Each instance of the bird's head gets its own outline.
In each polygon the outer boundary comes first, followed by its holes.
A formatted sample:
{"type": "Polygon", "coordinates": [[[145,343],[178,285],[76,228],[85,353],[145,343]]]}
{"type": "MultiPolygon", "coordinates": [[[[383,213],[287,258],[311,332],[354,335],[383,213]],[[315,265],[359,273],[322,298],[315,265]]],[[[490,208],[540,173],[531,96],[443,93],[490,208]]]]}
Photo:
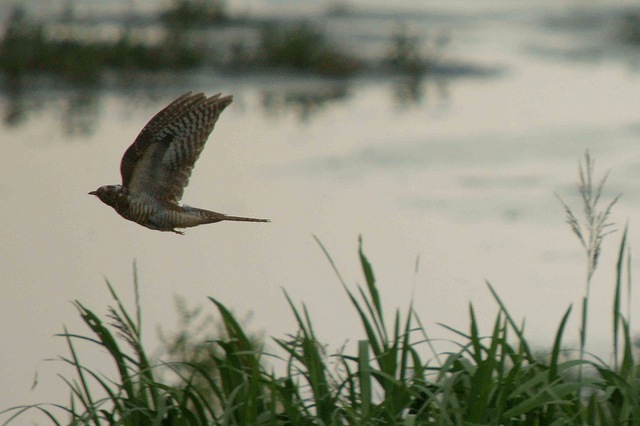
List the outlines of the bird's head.
{"type": "Polygon", "coordinates": [[[126,196],[126,190],[120,185],[106,185],[102,186],[95,191],[89,192],[89,195],[94,195],[98,197],[101,201],[110,206],[114,207],[122,198],[126,196]]]}

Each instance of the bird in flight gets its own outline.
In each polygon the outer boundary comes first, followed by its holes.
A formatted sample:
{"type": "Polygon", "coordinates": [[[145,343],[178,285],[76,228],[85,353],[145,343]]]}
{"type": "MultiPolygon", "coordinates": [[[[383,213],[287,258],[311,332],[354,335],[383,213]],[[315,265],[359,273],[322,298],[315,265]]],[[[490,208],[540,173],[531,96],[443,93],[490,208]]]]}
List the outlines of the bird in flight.
{"type": "Polygon", "coordinates": [[[189,92],[178,98],[155,115],[141,131],[133,143],[126,151],[121,161],[120,169],[122,177],[122,185],[105,185],[88,194],[96,196],[104,203],[114,208],[122,217],[153,230],[168,231],[183,234],[179,229],[223,221],[269,222],[270,220],[233,216],[179,204],[195,163],[201,153],[208,138],[220,114],[232,101],[232,96],[222,97],[218,94],[207,98],[203,93],[193,94],[189,92]]]}

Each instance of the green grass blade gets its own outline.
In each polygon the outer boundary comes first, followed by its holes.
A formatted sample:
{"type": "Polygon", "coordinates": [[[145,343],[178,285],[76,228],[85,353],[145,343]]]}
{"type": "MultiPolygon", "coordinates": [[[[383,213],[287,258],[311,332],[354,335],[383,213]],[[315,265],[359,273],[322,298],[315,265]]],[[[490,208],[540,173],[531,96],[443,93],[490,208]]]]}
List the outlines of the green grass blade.
{"type": "Polygon", "coordinates": [[[624,257],[625,252],[628,228],[628,223],[625,227],[620,244],[618,257],[616,265],[616,277],[613,308],[613,341],[614,363],[616,369],[617,369],[619,360],[618,355],[618,347],[619,325],[621,317],[621,292],[624,257]]]}
{"type": "Polygon", "coordinates": [[[580,340],[579,344],[580,350],[580,358],[583,359],[584,357],[586,342],[587,323],[588,311],[588,297],[582,297],[582,310],[580,332],[580,340]]]}
{"type": "MultiPolygon", "coordinates": [[[[412,299],[407,312],[402,336],[401,349],[401,357],[400,362],[399,377],[401,381],[405,381],[409,379],[409,370],[408,363],[411,353],[412,346],[411,339],[412,327],[411,322],[413,314],[413,301],[412,299]]],[[[414,364],[414,370],[421,367],[414,364]]],[[[395,340],[399,340],[399,335],[395,340]]],[[[398,331],[396,331],[397,336],[398,331]]]]}
{"type": "MultiPolygon", "coordinates": [[[[93,371],[88,368],[78,364],[77,361],[64,357],[59,357],[62,361],[74,367],[74,368],[82,370],[86,374],[87,374],[97,383],[98,383],[108,396],[117,411],[122,409],[120,398],[117,393],[113,391],[109,385],[107,380],[99,375],[97,372],[93,371]]],[[[68,384],[71,388],[71,383],[67,381],[67,379],[60,377],[68,384]]],[[[93,401],[91,405],[95,405],[93,401]]]]}
{"type": "Polygon", "coordinates": [[[465,341],[469,341],[473,340],[471,336],[470,335],[463,332],[454,328],[443,323],[438,323],[436,324],[464,338],[465,341]]]}
{"type": "MultiPolygon", "coordinates": [[[[487,417],[486,413],[491,401],[491,395],[496,385],[493,376],[496,371],[497,364],[496,357],[499,345],[501,341],[500,336],[500,330],[503,328],[502,323],[503,322],[501,313],[499,312],[495,323],[490,345],[484,357],[482,355],[482,350],[478,349],[478,352],[474,354],[474,360],[476,364],[476,368],[471,377],[471,387],[469,395],[470,400],[469,405],[469,421],[473,423],[478,422],[486,421],[487,417]]],[[[471,343],[473,347],[479,347],[479,339],[476,326],[475,337],[472,333],[472,339],[476,341],[471,343]]],[[[471,321],[475,324],[475,316],[471,321]]],[[[473,315],[473,309],[470,309],[471,314],[473,315]]]]}
{"type": "Polygon", "coordinates": [[[482,347],[481,343],[475,315],[473,306],[470,302],[469,307],[469,314],[471,323],[470,326],[470,333],[469,339],[473,349],[473,355],[477,362],[482,362],[482,347]]]}
{"type": "Polygon", "coordinates": [[[571,305],[567,310],[562,319],[555,338],[552,350],[550,363],[548,375],[550,383],[555,381],[558,377],[558,362],[561,349],[561,345],[563,333],[568,319],[572,309],[571,305]]]}
{"type": "MultiPolygon", "coordinates": [[[[7,425],[25,413],[30,410],[36,410],[40,412],[47,417],[54,425],[59,426],[63,425],[57,419],[55,415],[45,408],[39,404],[33,405],[12,407],[12,408],[0,411],[0,415],[15,411],[4,423],[2,423],[3,426],[7,425]]],[[[46,404],[53,408],[57,408],[67,412],[69,412],[69,409],[60,405],[54,404],[46,404]]]]}
{"type": "MultiPolygon", "coordinates": [[[[381,331],[380,326],[377,322],[376,316],[373,314],[373,310],[362,290],[363,289],[359,289],[364,302],[371,316],[367,316],[361,304],[352,292],[347,286],[345,281],[341,275],[333,259],[319,239],[314,235],[313,237],[323,252],[343,287],[356,311],[357,311],[372,349],[376,358],[380,357],[384,352],[384,339],[379,339],[378,335],[381,335],[381,331]],[[374,330],[379,332],[377,336],[374,330]]],[[[296,311],[288,296],[286,296],[289,301],[289,305],[296,311]]],[[[299,325],[301,322],[298,315],[297,316],[299,325]]]]}
{"type": "Polygon", "coordinates": [[[313,235],[313,237],[316,242],[320,247],[328,261],[334,272],[343,286],[346,288],[346,283],[342,276],[341,275],[333,259],[327,250],[321,242],[317,236],[313,235]]]}
{"type": "Polygon", "coordinates": [[[381,323],[384,324],[384,318],[379,294],[377,288],[375,284],[375,279],[371,265],[366,257],[363,252],[362,247],[362,238],[360,235],[359,240],[359,255],[361,264],[371,299],[376,310],[377,315],[380,319],[381,323]]]}
{"type": "Polygon", "coordinates": [[[323,360],[318,343],[313,332],[312,325],[306,307],[303,306],[304,315],[306,320],[303,320],[298,310],[291,299],[285,291],[285,296],[294,313],[299,327],[302,332],[302,338],[295,339],[293,343],[286,342],[280,339],[275,339],[277,343],[288,352],[291,357],[301,363],[305,370],[299,370],[304,376],[310,386],[319,419],[326,423],[330,423],[332,416],[336,410],[335,399],[331,392],[332,388],[327,379],[328,372],[323,360]]]}
{"type": "Polygon", "coordinates": [[[358,301],[353,294],[348,288],[344,287],[345,290],[354,307],[358,313],[366,335],[370,343],[372,349],[376,358],[382,355],[384,351],[383,347],[384,343],[380,341],[376,332],[369,319],[358,301]]]}
{"type": "Polygon", "coordinates": [[[634,346],[631,341],[629,327],[626,321],[622,317],[621,319],[623,330],[623,335],[625,340],[624,349],[624,354],[622,364],[620,368],[620,372],[623,377],[629,377],[633,372],[635,363],[633,354],[634,346]]]}
{"type": "Polygon", "coordinates": [[[434,345],[432,340],[426,332],[426,327],[422,323],[417,313],[413,310],[413,317],[417,323],[417,327],[418,331],[422,334],[424,340],[428,345],[432,355],[434,356],[438,365],[442,367],[443,363],[440,356],[439,351],[437,351],[434,345]]]}
{"type": "Polygon", "coordinates": [[[231,312],[221,303],[212,297],[208,297],[216,306],[223,320],[224,325],[230,339],[236,339],[236,344],[238,344],[241,350],[254,352],[254,346],[250,339],[249,339],[239,323],[231,312]]]}
{"type": "Polygon", "coordinates": [[[517,334],[523,349],[529,362],[536,362],[522,331],[517,325],[509,313],[501,299],[495,290],[488,281],[487,283],[488,287],[492,294],[494,298],[504,313],[511,327],[517,334]]]}
{"type": "Polygon", "coordinates": [[[562,389],[559,384],[553,391],[545,390],[534,395],[506,411],[505,411],[502,418],[509,419],[517,418],[533,411],[537,408],[551,403],[555,404],[564,405],[570,404],[570,401],[563,401],[562,397],[569,394],[577,393],[581,387],[579,384],[573,383],[568,383],[561,385],[564,389],[562,389]]]}
{"type": "Polygon", "coordinates": [[[371,406],[372,389],[371,384],[371,367],[369,361],[369,343],[365,340],[360,340],[358,343],[358,376],[360,388],[360,393],[361,409],[363,420],[368,418],[371,406]]]}
{"type": "Polygon", "coordinates": [[[374,328],[377,333],[376,340],[381,348],[380,352],[381,354],[387,352],[389,349],[389,342],[385,326],[375,309],[374,305],[372,305],[366,295],[363,289],[359,285],[358,290],[362,299],[362,301],[366,307],[369,314],[367,318],[367,323],[369,324],[373,323],[374,328]]]}
{"type": "Polygon", "coordinates": [[[632,322],[631,311],[632,289],[632,275],[631,271],[632,267],[632,259],[631,250],[629,247],[627,250],[627,273],[626,271],[627,279],[627,320],[631,328],[632,322]]]}
{"type": "MultiPolygon", "coordinates": [[[[99,422],[95,417],[95,412],[93,412],[94,404],[89,386],[84,374],[83,369],[71,338],[72,337],[66,336],[67,345],[69,349],[72,359],[70,363],[75,367],[77,376],[79,378],[82,388],[78,389],[69,382],[67,382],[72,391],[76,394],[87,411],[91,413],[91,417],[95,424],[99,426],[99,422]]],[[[65,326],[64,330],[65,334],[68,334],[65,326]]]]}
{"type": "Polygon", "coordinates": [[[91,311],[78,302],[75,303],[78,308],[84,321],[98,337],[102,345],[110,354],[114,360],[117,368],[119,372],[123,388],[130,399],[135,399],[136,395],[131,378],[128,371],[126,358],[110,331],[103,325],[101,320],[91,311]]]}

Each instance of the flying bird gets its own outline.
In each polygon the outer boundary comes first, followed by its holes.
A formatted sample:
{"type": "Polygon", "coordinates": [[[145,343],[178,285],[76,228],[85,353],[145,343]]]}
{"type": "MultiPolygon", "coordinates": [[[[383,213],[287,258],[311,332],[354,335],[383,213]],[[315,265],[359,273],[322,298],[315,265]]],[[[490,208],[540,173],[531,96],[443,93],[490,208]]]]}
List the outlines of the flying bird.
{"type": "Polygon", "coordinates": [[[232,101],[232,96],[220,97],[220,94],[207,98],[203,93],[193,94],[189,92],[178,98],[155,115],[141,131],[133,143],[125,152],[120,167],[123,185],[105,185],[88,194],[96,196],[104,203],[114,208],[116,212],[125,218],[153,230],[173,232],[183,234],[179,229],[223,221],[269,222],[270,220],[233,216],[179,204],[185,188],[188,184],[194,165],[200,154],[221,113],[232,101]]]}

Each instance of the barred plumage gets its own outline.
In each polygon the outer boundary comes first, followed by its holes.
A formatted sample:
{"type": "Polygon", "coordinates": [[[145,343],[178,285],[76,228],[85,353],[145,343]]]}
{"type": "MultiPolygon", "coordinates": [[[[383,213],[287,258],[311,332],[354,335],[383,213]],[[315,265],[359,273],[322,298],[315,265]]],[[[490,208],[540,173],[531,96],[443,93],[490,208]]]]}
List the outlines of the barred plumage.
{"type": "Polygon", "coordinates": [[[178,204],[189,181],[194,165],[200,154],[221,113],[232,101],[232,96],[222,97],[218,94],[208,98],[203,93],[193,94],[189,92],[178,98],[154,116],[143,128],[133,143],[126,151],[121,162],[122,185],[105,185],[89,193],[115,209],[123,217],[151,229],[163,231],[170,231],[182,234],[177,228],[184,228],[227,220],[234,221],[266,222],[270,220],[232,216],[178,204]]]}

